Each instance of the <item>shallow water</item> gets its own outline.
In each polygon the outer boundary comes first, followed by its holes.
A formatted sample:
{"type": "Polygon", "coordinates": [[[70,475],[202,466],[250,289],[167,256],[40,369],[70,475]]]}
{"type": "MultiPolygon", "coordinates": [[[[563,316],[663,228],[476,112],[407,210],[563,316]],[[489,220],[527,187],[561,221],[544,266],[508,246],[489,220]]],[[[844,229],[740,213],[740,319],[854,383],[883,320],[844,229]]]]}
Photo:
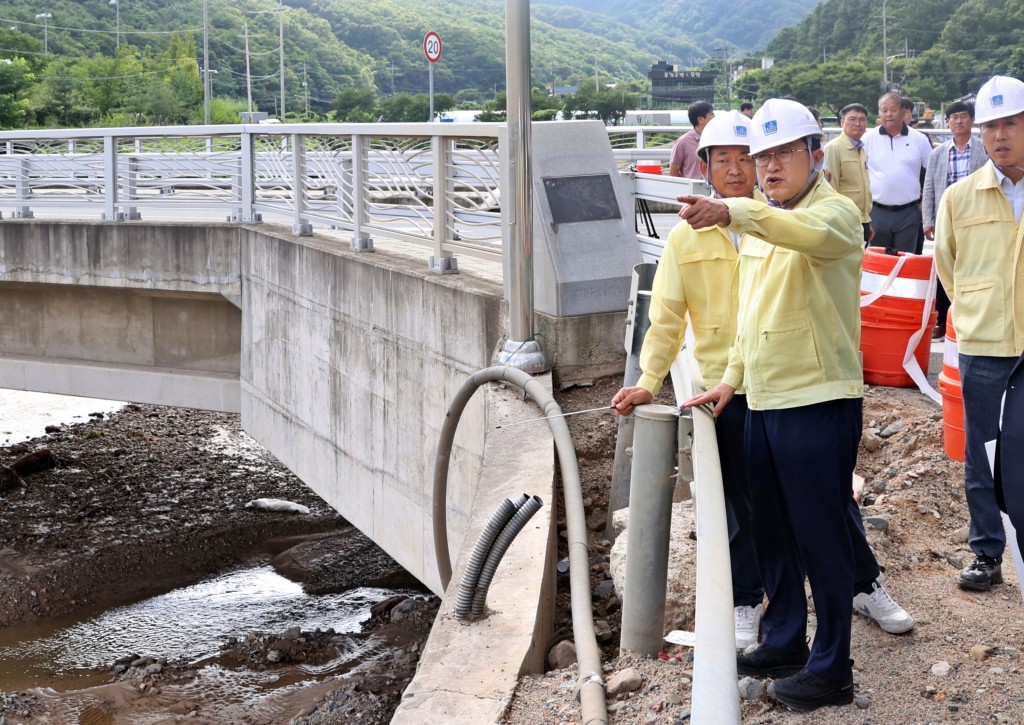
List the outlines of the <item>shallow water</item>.
{"type": "Polygon", "coordinates": [[[124,406],[123,402],[4,389],[0,389],[0,445],[9,445],[42,436],[46,426],[86,422],[92,412],[112,413],[124,406]]]}
{"type": "Polygon", "coordinates": [[[119,715],[108,722],[157,723],[180,713],[181,702],[194,703],[201,714],[215,722],[275,722],[292,717],[310,698],[310,692],[297,693],[301,687],[347,672],[384,649],[376,640],[351,640],[335,660],[321,666],[290,666],[264,672],[231,669],[216,661],[222,645],[231,637],[243,638],[250,632],[278,633],[296,625],[307,631],[332,628],[339,633],[359,631],[360,622],[369,616],[370,605],[392,594],[391,590],[362,588],[335,595],[311,596],[303,593],[301,586],[279,576],[267,565],[219,576],[202,583],[116,609],[47,632],[37,628],[13,628],[0,632],[0,691],[31,691],[44,703],[46,712],[36,713],[30,721],[44,723],[78,722],[82,712],[99,702],[119,715]],[[130,653],[201,664],[197,678],[184,684],[160,685],[159,692],[143,696],[128,684],[106,685],[114,674],[108,670],[96,672],[130,653]]]}
{"type": "MultiPolygon", "coordinates": [[[[296,625],[306,631],[332,628],[340,634],[358,631],[372,604],[396,593],[390,590],[362,588],[335,595],[311,596],[303,593],[301,586],[276,574],[270,566],[258,566],[223,575],[137,603],[105,611],[81,612],[75,617],[34,625],[0,629],[0,692],[29,692],[39,704],[29,717],[6,714],[9,723],[113,725],[157,725],[182,719],[197,723],[286,723],[327,689],[334,678],[359,669],[387,649],[378,639],[354,639],[339,646],[337,658],[323,665],[291,665],[257,673],[220,658],[220,647],[232,637],[241,639],[254,630],[273,635],[296,625]],[[129,682],[112,683],[111,663],[130,654],[187,661],[198,666],[196,678],[182,683],[160,683],[143,691],[129,682]]],[[[86,422],[94,411],[110,415],[125,405],[121,402],[0,389],[0,445],[9,445],[44,435],[45,426],[86,422]]],[[[208,451],[239,458],[246,468],[264,470],[271,456],[243,432],[218,429],[205,447],[208,451]]]]}

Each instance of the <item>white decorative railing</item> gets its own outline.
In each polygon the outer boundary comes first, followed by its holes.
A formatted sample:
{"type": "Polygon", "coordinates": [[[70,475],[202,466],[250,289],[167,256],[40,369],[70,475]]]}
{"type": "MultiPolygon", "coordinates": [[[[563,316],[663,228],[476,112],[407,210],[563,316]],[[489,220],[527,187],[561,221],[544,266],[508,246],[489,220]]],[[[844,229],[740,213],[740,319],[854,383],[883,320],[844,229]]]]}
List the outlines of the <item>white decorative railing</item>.
{"type": "Polygon", "coordinates": [[[441,269],[456,253],[501,260],[500,159],[499,138],[505,131],[500,124],[308,124],[299,126],[250,125],[197,127],[160,127],[0,132],[0,210],[20,219],[42,214],[71,218],[94,217],[115,221],[151,216],[198,220],[222,214],[225,219],[249,224],[267,218],[290,222],[295,233],[309,234],[314,223],[352,232],[353,248],[370,249],[374,233],[431,247],[433,263],[441,269]]]}
{"type": "MultiPolygon", "coordinates": [[[[42,216],[70,219],[98,218],[115,222],[140,218],[253,223],[263,220],[289,224],[296,234],[311,234],[314,225],[336,229],[350,236],[353,249],[371,249],[374,237],[401,240],[426,247],[434,270],[451,271],[459,254],[497,261],[502,260],[502,217],[501,196],[504,124],[470,123],[421,123],[417,124],[307,124],[150,127],[0,132],[0,213],[15,218],[42,216]]],[[[700,183],[626,170],[632,162],[649,159],[667,163],[673,142],[686,128],[639,126],[608,128],[613,154],[638,201],[673,204],[677,194],[702,191],[700,183]]],[[[661,241],[637,223],[642,252],[652,259],[660,255],[661,241]]]]}

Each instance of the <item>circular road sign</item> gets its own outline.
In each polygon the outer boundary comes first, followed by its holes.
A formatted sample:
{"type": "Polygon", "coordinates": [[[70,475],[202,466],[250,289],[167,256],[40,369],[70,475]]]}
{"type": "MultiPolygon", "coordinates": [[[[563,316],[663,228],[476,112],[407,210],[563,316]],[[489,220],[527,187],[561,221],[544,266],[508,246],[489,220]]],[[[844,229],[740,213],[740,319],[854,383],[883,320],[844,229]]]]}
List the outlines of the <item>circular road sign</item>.
{"type": "Polygon", "coordinates": [[[442,54],[442,43],[439,34],[435,31],[428,31],[424,37],[423,42],[423,47],[424,53],[428,61],[435,64],[440,58],[442,54]]]}

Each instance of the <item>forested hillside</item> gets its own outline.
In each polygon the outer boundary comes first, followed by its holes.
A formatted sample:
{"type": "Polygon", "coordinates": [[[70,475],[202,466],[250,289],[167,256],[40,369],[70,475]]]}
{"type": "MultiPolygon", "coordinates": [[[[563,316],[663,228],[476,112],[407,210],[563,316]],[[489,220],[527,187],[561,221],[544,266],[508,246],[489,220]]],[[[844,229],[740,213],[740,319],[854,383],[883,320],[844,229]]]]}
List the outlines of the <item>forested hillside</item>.
{"type": "Polygon", "coordinates": [[[712,54],[720,48],[729,47],[740,52],[761,50],[783,28],[794,25],[806,16],[820,0],[779,0],[770,4],[753,0],[720,0],[716,2],[701,0],[635,0],[631,2],[620,0],[543,0],[553,5],[570,6],[605,15],[634,27],[639,32],[664,43],[659,36],[692,38],[712,54]]]}
{"type": "Polygon", "coordinates": [[[759,95],[784,92],[836,109],[846,100],[866,100],[872,105],[882,86],[883,55],[888,59],[890,85],[939,109],[944,102],[975,92],[984,80],[996,73],[1024,75],[1024,4],[1017,0],[889,0],[885,3],[887,52],[883,53],[883,0],[825,0],[800,24],[780,32],[768,46],[767,54],[774,56],[778,65],[772,71],[751,73],[742,79],[745,91],[759,95]]]}
{"type": "MultiPolygon", "coordinates": [[[[327,112],[342,90],[365,89],[379,96],[426,93],[428,73],[421,45],[426,30],[438,30],[444,42],[444,57],[435,67],[435,91],[452,95],[456,103],[477,104],[497,97],[505,82],[504,1],[496,0],[288,0],[209,0],[209,49],[215,120],[235,119],[247,94],[246,43],[248,38],[252,98],[257,109],[279,114],[279,32],[283,23],[287,112],[327,112]]],[[[0,69],[0,125],[73,125],[195,121],[201,118],[203,0],[48,0],[44,3],[0,2],[0,57],[14,61],[0,69]]],[[[535,84],[543,86],[590,83],[595,85],[641,83],[654,61],[701,62],[708,54],[687,40],[685,33],[663,34],[661,43],[622,23],[571,8],[536,5],[532,8],[532,51],[535,84]]]]}

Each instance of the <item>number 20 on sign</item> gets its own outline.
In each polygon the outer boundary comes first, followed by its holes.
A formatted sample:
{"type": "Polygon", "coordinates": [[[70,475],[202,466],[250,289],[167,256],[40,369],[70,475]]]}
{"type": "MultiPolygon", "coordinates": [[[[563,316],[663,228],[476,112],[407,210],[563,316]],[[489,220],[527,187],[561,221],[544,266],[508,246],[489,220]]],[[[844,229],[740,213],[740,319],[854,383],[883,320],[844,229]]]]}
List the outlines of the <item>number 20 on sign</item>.
{"type": "Polygon", "coordinates": [[[429,31],[425,36],[423,42],[423,47],[424,53],[428,61],[435,64],[441,57],[442,53],[442,43],[439,34],[435,31],[429,31]]]}

